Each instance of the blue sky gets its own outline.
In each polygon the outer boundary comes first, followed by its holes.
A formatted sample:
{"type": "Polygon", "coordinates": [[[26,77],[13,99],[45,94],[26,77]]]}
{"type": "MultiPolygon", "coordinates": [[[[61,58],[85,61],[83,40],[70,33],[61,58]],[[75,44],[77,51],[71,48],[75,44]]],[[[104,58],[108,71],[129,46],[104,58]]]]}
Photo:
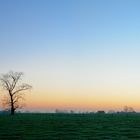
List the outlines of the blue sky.
{"type": "MultiPolygon", "coordinates": [[[[140,2],[139,0],[74,0],[25,0],[21,1],[17,0],[0,0],[0,64],[1,66],[0,73],[4,73],[10,70],[21,71],[25,72],[28,81],[36,88],[48,90],[47,88],[63,88],[75,93],[75,89],[82,90],[83,86],[87,89],[92,88],[90,87],[110,88],[116,93],[116,97],[119,95],[116,92],[117,87],[123,87],[125,90],[131,88],[133,89],[138,87],[140,83],[140,63],[139,65],[140,57],[139,53],[140,51],[140,38],[139,40],[140,32],[140,17],[139,19],[140,10],[139,6],[140,2]]],[[[107,90],[105,94],[102,90],[101,94],[109,96],[107,90]]],[[[125,91],[120,89],[119,96],[125,91]]],[[[131,93],[130,99],[133,93],[131,91],[131,93]]],[[[69,96],[67,92],[65,96],[69,96]]],[[[129,100],[125,103],[129,104],[129,100]]]]}
{"type": "Polygon", "coordinates": [[[55,52],[62,51],[74,53],[81,53],[89,50],[90,53],[93,50],[102,50],[113,51],[117,47],[115,50],[121,51],[126,50],[124,51],[131,50],[133,44],[133,49],[137,49],[139,42],[139,12],[139,1],[130,1],[122,0],[124,1],[98,0],[87,0],[89,1],[81,0],[76,0],[78,1],[70,0],[66,1],[62,0],[32,1],[33,0],[27,1],[16,1],[18,0],[11,1],[6,0],[1,2],[0,7],[0,16],[1,18],[0,27],[1,34],[0,34],[2,50],[7,52],[10,47],[14,48],[9,51],[17,51],[19,53],[21,49],[21,54],[24,54],[26,49],[30,52],[34,53],[39,52],[55,52]]]}

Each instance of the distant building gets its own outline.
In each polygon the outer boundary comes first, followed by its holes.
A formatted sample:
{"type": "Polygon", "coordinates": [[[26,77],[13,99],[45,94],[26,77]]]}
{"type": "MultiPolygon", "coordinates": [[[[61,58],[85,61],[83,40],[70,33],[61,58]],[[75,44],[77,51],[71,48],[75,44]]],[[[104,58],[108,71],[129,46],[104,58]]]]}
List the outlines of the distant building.
{"type": "Polygon", "coordinates": [[[97,111],[98,114],[105,114],[105,111],[101,110],[97,111]]]}
{"type": "Polygon", "coordinates": [[[57,109],[56,108],[55,113],[63,114],[64,113],[68,113],[68,111],[66,110],[61,110],[57,109]]]}

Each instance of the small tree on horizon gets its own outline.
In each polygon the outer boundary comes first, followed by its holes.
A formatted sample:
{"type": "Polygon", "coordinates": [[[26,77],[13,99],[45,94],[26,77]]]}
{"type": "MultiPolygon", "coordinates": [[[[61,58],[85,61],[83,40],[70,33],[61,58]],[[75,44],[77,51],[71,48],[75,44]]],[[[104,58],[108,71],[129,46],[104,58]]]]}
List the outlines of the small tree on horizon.
{"type": "Polygon", "coordinates": [[[124,112],[127,113],[134,113],[135,111],[132,107],[124,106],[124,112]]]}
{"type": "Polygon", "coordinates": [[[3,104],[7,107],[7,111],[9,109],[11,113],[11,115],[14,115],[16,110],[21,108],[24,107],[20,104],[20,100],[23,100],[24,95],[23,91],[24,91],[28,90],[32,88],[33,87],[27,84],[23,83],[20,84],[20,82],[22,79],[23,73],[21,72],[15,72],[11,71],[5,74],[2,74],[0,78],[1,84],[1,85],[6,92],[7,92],[8,96],[6,98],[5,96],[4,102],[3,104]]]}

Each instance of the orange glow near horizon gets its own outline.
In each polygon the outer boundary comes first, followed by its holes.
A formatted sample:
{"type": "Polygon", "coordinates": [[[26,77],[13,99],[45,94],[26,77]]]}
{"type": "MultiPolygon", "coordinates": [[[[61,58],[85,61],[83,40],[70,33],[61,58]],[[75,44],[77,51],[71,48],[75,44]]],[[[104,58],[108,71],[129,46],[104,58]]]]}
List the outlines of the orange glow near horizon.
{"type": "MultiPolygon", "coordinates": [[[[140,97],[140,91],[138,86],[130,86],[130,87],[103,85],[97,85],[93,87],[82,87],[52,88],[48,88],[42,87],[34,88],[30,91],[26,93],[25,94],[25,103],[26,105],[23,110],[28,111],[32,111],[51,112],[56,110],[56,109],[60,110],[64,110],[71,111],[69,110],[80,111],[92,111],[103,110],[107,111],[110,110],[119,111],[123,110],[124,106],[126,106],[133,107],[135,111],[140,111],[140,101],[139,103],[140,97]]],[[[2,99],[3,98],[1,93],[0,98],[2,99]]]]}
{"type": "Polygon", "coordinates": [[[113,110],[118,111],[123,110],[124,105],[125,106],[129,106],[133,107],[136,111],[140,111],[139,106],[140,108],[139,98],[140,100],[140,95],[136,97],[133,96],[133,92],[124,90],[120,91],[119,90],[115,92],[114,94],[112,90],[104,90],[106,89],[99,90],[95,89],[91,90],[66,90],[58,89],[52,90],[54,89],[47,90],[42,91],[41,90],[35,91],[30,92],[32,93],[26,94],[26,105],[25,110],[45,111],[55,111],[56,109],[65,110],[85,111],[89,111],[106,110],[104,111],[113,110]],[[88,94],[86,93],[87,91],[88,93],[88,94]]]}

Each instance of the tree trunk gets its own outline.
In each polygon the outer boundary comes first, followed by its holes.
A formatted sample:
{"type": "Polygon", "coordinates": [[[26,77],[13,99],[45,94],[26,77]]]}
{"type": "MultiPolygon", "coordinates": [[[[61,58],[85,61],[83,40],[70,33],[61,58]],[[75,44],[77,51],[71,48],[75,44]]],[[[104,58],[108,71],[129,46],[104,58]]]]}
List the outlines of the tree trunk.
{"type": "Polygon", "coordinates": [[[14,115],[15,113],[14,108],[11,107],[11,115],[14,115]]]}
{"type": "Polygon", "coordinates": [[[14,106],[13,97],[14,96],[10,95],[11,99],[11,115],[14,115],[15,114],[15,110],[14,106]]]}

